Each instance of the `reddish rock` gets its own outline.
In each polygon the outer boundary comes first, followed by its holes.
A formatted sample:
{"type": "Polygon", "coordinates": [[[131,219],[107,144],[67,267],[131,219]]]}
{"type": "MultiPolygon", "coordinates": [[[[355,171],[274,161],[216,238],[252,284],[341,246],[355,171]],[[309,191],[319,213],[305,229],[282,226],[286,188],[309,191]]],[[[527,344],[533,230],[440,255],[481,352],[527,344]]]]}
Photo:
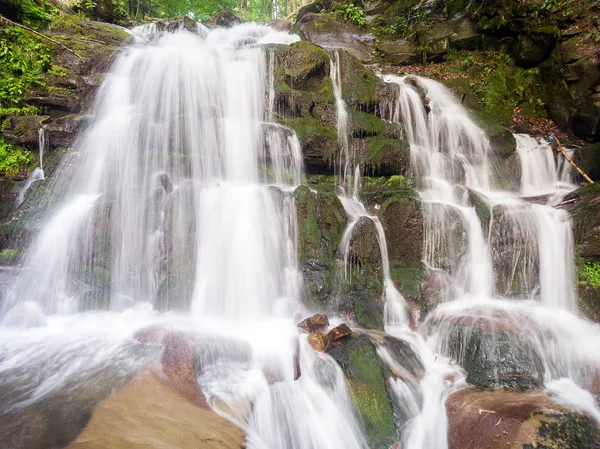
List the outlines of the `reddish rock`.
{"type": "Polygon", "coordinates": [[[200,347],[202,343],[197,336],[185,332],[168,330],[158,327],[153,327],[140,330],[133,337],[139,341],[146,343],[154,342],[164,345],[161,360],[162,370],[161,377],[164,383],[195,405],[208,409],[209,407],[197,381],[194,367],[194,363],[200,347]]]}
{"type": "Polygon", "coordinates": [[[323,333],[311,333],[308,337],[308,342],[315,351],[324,352],[326,348],[328,343],[327,338],[323,333]]]}
{"type": "Polygon", "coordinates": [[[332,329],[327,335],[327,340],[329,343],[334,342],[349,336],[352,335],[352,330],[345,324],[341,324],[332,329]]]}
{"type": "Polygon", "coordinates": [[[321,314],[316,314],[309,317],[298,323],[297,326],[306,331],[312,333],[322,330],[329,326],[329,321],[327,315],[321,314]]]}

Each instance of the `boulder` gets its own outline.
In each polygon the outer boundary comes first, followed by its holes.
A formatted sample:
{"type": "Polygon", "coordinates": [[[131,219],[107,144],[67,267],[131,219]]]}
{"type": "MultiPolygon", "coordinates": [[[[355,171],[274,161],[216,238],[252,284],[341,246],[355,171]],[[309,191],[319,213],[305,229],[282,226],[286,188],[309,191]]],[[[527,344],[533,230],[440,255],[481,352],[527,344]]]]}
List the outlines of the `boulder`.
{"type": "Polygon", "coordinates": [[[372,342],[364,336],[352,336],[340,341],[338,345],[330,345],[328,352],[340,366],[346,378],[353,404],[362,424],[364,433],[371,448],[386,449],[390,447],[398,440],[394,418],[393,406],[389,398],[386,388],[386,374],[372,342]]]}
{"type": "Polygon", "coordinates": [[[329,320],[327,315],[321,314],[315,314],[303,320],[297,324],[298,327],[310,333],[313,333],[317,331],[326,329],[329,325],[329,320]]]}
{"type": "Polygon", "coordinates": [[[180,30],[185,30],[194,34],[198,34],[198,26],[196,21],[191,18],[187,16],[183,16],[179,17],[161,20],[156,23],[156,27],[159,32],[168,32],[173,33],[180,30]]]}
{"type": "Polygon", "coordinates": [[[241,23],[240,19],[232,13],[228,11],[221,11],[209,19],[206,25],[210,28],[215,27],[219,27],[228,28],[241,23]]]}
{"type": "Polygon", "coordinates": [[[328,343],[333,343],[352,335],[352,330],[345,324],[340,324],[329,331],[327,335],[327,339],[328,343]]]}
{"type": "Polygon", "coordinates": [[[328,340],[324,333],[311,333],[307,338],[307,340],[310,345],[315,351],[324,352],[328,344],[328,340]]]}
{"type": "Polygon", "coordinates": [[[302,40],[308,41],[323,47],[336,48],[340,48],[345,50],[362,61],[367,62],[371,61],[374,47],[375,39],[373,35],[362,30],[356,25],[346,20],[338,13],[308,13],[301,15],[291,31],[298,34],[302,40]]]}
{"type": "Polygon", "coordinates": [[[292,27],[293,27],[293,23],[287,20],[283,19],[274,19],[269,25],[275,29],[279,31],[287,32],[291,31],[292,27]]]}
{"type": "Polygon", "coordinates": [[[518,35],[516,43],[513,48],[513,56],[517,65],[522,67],[529,68],[533,67],[543,62],[551,53],[557,38],[554,33],[550,33],[530,33],[518,35]]]}
{"type": "Polygon", "coordinates": [[[188,401],[164,383],[158,374],[151,372],[143,372],[115,394],[101,403],[94,411],[88,425],[72,444],[68,445],[67,449],[140,449],[150,447],[163,447],[194,448],[198,447],[220,449],[236,449],[244,447],[245,436],[244,432],[216,413],[205,407],[200,407],[188,401]]]}
{"type": "Polygon", "coordinates": [[[538,390],[527,392],[505,391],[477,391],[472,388],[451,394],[448,398],[446,404],[448,419],[448,449],[480,449],[485,447],[490,449],[519,448],[529,449],[540,448],[556,449],[561,448],[592,448],[600,446],[600,431],[597,424],[593,418],[568,411],[555,403],[544,393],[538,390]]]}
{"type": "Polygon", "coordinates": [[[32,116],[12,116],[6,119],[2,126],[2,131],[5,143],[23,146],[26,146],[33,149],[38,149],[39,137],[38,130],[43,127],[45,122],[48,120],[48,116],[32,116]]]}
{"type": "Polygon", "coordinates": [[[415,43],[405,39],[377,41],[376,49],[382,62],[399,65],[409,65],[418,63],[421,59],[421,53],[415,43]]]}
{"type": "Polygon", "coordinates": [[[481,316],[476,312],[471,315],[457,316],[432,313],[426,322],[429,335],[435,335],[441,343],[440,350],[454,360],[467,371],[467,383],[479,388],[490,389],[499,387],[516,390],[528,390],[542,387],[544,366],[536,345],[537,329],[534,323],[526,317],[516,317],[500,310],[494,310],[481,316]]]}

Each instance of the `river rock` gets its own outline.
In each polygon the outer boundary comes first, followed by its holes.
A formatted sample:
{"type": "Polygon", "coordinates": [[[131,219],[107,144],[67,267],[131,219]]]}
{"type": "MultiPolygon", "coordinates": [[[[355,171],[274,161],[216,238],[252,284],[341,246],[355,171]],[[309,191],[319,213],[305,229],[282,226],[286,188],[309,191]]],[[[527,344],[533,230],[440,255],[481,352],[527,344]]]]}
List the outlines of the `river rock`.
{"type": "Polygon", "coordinates": [[[521,449],[547,448],[551,449],[568,448],[594,448],[600,446],[600,431],[593,418],[568,411],[553,402],[546,394],[539,390],[527,392],[505,391],[500,390],[485,392],[468,389],[451,394],[448,398],[446,404],[449,431],[448,436],[449,449],[502,449],[506,448],[521,449]]]}
{"type": "Polygon", "coordinates": [[[301,321],[297,326],[306,331],[310,333],[325,329],[329,326],[329,321],[327,315],[321,314],[316,314],[301,321]]]}
{"type": "Polygon", "coordinates": [[[517,317],[495,309],[479,317],[477,310],[472,314],[459,317],[431,315],[426,323],[429,335],[437,335],[441,344],[440,350],[458,362],[467,372],[467,382],[479,388],[490,388],[503,387],[508,389],[525,390],[541,387],[544,373],[544,368],[541,355],[537,350],[535,337],[536,325],[525,317],[517,317]]]}
{"type": "Polygon", "coordinates": [[[343,323],[331,329],[327,335],[327,342],[332,343],[352,335],[352,331],[347,324],[343,323]]]}
{"type": "Polygon", "coordinates": [[[232,13],[228,11],[219,12],[209,19],[206,25],[209,27],[221,27],[228,28],[241,23],[240,18],[236,16],[232,13]]]}
{"type": "Polygon", "coordinates": [[[143,372],[112,396],[101,403],[94,411],[90,422],[68,449],[130,449],[156,447],[198,448],[235,449],[244,447],[245,436],[243,431],[209,409],[195,405],[164,384],[157,374],[150,372],[143,372]]]}
{"type": "Polygon", "coordinates": [[[313,333],[309,334],[307,340],[310,345],[315,351],[324,352],[328,344],[328,340],[324,333],[313,333]]]}

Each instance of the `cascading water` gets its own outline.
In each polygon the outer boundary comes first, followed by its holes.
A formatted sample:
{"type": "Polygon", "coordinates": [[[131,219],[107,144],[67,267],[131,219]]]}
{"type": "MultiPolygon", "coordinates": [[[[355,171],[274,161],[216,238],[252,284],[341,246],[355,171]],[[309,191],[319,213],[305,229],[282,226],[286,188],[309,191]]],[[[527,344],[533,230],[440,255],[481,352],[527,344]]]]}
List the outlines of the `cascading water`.
{"type": "MultiPolygon", "coordinates": [[[[414,173],[422,184],[420,194],[424,209],[425,230],[424,247],[425,262],[431,269],[448,271],[454,281],[453,295],[440,297],[443,303],[427,318],[427,346],[435,353],[447,356],[460,364],[465,364],[465,351],[477,342],[474,330],[461,335],[461,324],[482,323],[493,329],[505,329],[520,336],[511,340],[512,347],[507,349],[494,342],[484,356],[497,370],[504,369],[508,350],[526,366],[538,365],[544,384],[557,401],[589,414],[597,419],[599,411],[590,393],[600,362],[598,326],[584,321],[567,311],[576,312],[571,224],[567,212],[552,207],[568,192],[576,188],[572,183],[573,173],[563,160],[556,160],[549,145],[525,135],[516,135],[517,149],[521,163],[521,187],[517,193],[498,190],[493,176],[492,150],[486,136],[445,88],[426,78],[386,76],[385,80],[398,86],[398,99],[383,106],[385,118],[407,124],[414,173]],[[483,229],[472,201],[473,194],[490,210],[489,229],[483,229]],[[517,292],[517,297],[538,301],[508,301],[499,297],[508,291],[517,292]]],[[[437,384],[443,386],[438,401],[443,399],[456,383],[437,384]]],[[[406,397],[406,388],[397,386],[394,390],[399,397],[406,397]]]]}
{"type": "MultiPolygon", "coordinates": [[[[292,316],[298,307],[301,278],[297,268],[295,204],[292,193],[302,177],[300,145],[294,132],[272,122],[273,97],[272,57],[267,58],[262,43],[291,43],[299,38],[250,23],[230,29],[219,29],[198,35],[183,30],[160,34],[154,25],[135,30],[136,42],[125,49],[102,86],[92,113],[93,122],[76,144],[80,163],[59,207],[33,243],[21,273],[2,305],[0,369],[3,378],[41,380],[40,388],[25,383],[11,387],[20,397],[7,399],[11,413],[19,413],[25,406],[61,393],[65,385],[77,385],[88,374],[86,357],[94,357],[93,365],[110,364],[124,353],[134,331],[150,325],[202,333],[203,345],[197,363],[203,368],[199,381],[213,408],[246,430],[251,448],[366,448],[366,442],[352,410],[341,370],[327,354],[316,354],[299,334],[292,316]],[[36,378],[30,359],[60,368],[61,362],[69,363],[70,370],[48,369],[36,378]],[[54,348],[52,341],[59,325],[66,329],[61,347],[54,348]],[[191,312],[178,315],[154,312],[153,308],[173,308],[191,312]],[[24,342],[28,345],[27,361],[19,350],[24,342]],[[101,322],[112,332],[97,332],[101,322]],[[84,313],[88,309],[104,309],[109,311],[84,313]],[[250,400],[255,404],[252,408],[242,406],[250,400]]],[[[125,379],[157,355],[155,350],[132,359],[121,374],[125,379]]]]}

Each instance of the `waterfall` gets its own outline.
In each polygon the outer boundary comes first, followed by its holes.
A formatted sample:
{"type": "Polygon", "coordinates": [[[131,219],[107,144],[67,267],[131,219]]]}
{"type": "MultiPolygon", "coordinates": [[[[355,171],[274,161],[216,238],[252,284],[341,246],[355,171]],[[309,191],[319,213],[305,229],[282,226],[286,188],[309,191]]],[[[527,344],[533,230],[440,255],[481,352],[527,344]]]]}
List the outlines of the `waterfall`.
{"type": "MultiPolygon", "coordinates": [[[[301,275],[298,269],[296,215],[293,192],[302,180],[302,160],[299,140],[293,131],[273,122],[274,96],[274,58],[261,44],[294,42],[299,39],[264,26],[248,24],[198,35],[185,31],[159,32],[155,25],[135,29],[136,42],[124,49],[100,89],[92,112],[93,120],[76,145],[78,167],[64,197],[31,246],[20,275],[1,306],[2,340],[0,373],[18,372],[16,379],[36,378],[37,365],[20,358],[21,341],[10,342],[9,335],[31,335],[28,358],[54,366],[72,360],[68,371],[48,370],[41,374],[44,392],[17,384],[21,397],[7,399],[17,410],[62,392],[65,384],[82,382],[87,368],[78,361],[97,354],[94,364],[110,363],[111,352],[128,345],[133,331],[152,325],[198,333],[203,342],[197,362],[201,367],[198,381],[213,409],[247,431],[249,448],[327,449],[340,447],[366,449],[367,445],[351,405],[342,371],[330,356],[315,353],[297,327],[293,316],[300,305],[301,275]],[[40,344],[44,337],[54,335],[57,327],[78,329],[77,336],[65,331],[62,348],[40,344]],[[98,332],[99,323],[112,332],[98,332]],[[244,407],[250,400],[254,407],[244,407]]],[[[138,356],[123,373],[128,374],[143,365],[138,356]]],[[[155,350],[142,361],[156,359],[155,350]]]]}

